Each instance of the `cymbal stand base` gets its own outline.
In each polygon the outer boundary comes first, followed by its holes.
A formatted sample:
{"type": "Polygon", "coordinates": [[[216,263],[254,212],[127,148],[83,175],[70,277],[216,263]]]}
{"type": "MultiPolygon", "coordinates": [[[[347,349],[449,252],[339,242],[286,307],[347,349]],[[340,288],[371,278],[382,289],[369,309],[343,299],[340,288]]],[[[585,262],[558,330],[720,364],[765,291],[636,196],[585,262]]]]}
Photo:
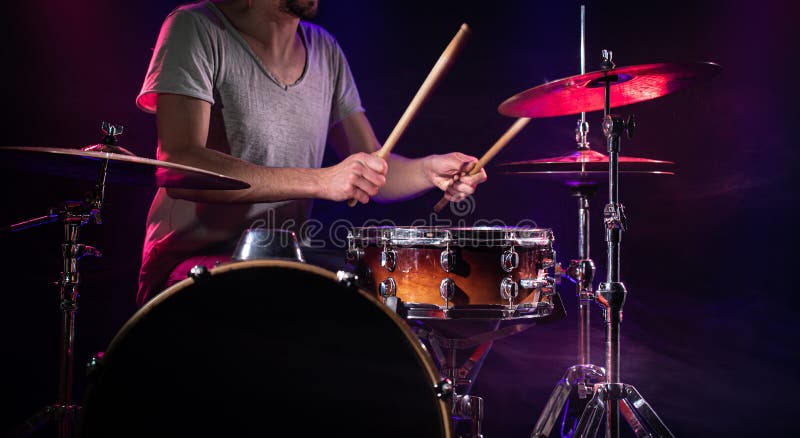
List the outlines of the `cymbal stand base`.
{"type": "Polygon", "coordinates": [[[573,438],[586,438],[595,437],[598,431],[605,412],[611,403],[617,403],[621,414],[637,437],[661,437],[674,438],[674,436],[653,409],[633,386],[619,383],[596,384],[594,395],[587,405],[576,428],[573,438]]]}
{"type": "Polygon", "coordinates": [[[568,422],[568,404],[570,399],[578,398],[582,400],[588,398],[592,393],[596,384],[605,381],[605,369],[592,364],[579,364],[569,368],[562,379],[558,382],[546,404],[530,436],[532,438],[538,438],[549,437],[563,409],[564,410],[560,437],[572,436],[572,430],[578,421],[579,416],[568,422]]]}

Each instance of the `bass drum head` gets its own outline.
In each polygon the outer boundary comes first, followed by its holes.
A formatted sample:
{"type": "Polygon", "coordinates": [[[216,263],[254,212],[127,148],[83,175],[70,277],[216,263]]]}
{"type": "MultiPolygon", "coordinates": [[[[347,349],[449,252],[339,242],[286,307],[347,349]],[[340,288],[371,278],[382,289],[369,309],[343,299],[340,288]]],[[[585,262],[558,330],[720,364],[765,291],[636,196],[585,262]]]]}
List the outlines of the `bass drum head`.
{"type": "Polygon", "coordinates": [[[286,436],[311,435],[450,437],[451,427],[445,403],[436,396],[435,386],[440,380],[432,361],[403,321],[366,292],[339,285],[333,272],[294,261],[257,260],[227,264],[214,269],[204,279],[186,279],[163,292],[136,313],[113,339],[87,389],[79,427],[80,436],[268,436],[278,434],[286,436]]]}

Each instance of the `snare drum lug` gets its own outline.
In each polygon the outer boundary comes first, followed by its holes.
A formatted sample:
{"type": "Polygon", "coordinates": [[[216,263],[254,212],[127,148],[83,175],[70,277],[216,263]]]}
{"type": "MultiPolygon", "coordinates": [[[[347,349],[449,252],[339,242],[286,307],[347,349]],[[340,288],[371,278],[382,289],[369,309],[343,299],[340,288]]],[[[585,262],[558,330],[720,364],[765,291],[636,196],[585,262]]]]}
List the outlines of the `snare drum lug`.
{"type": "Polygon", "coordinates": [[[455,294],[455,290],[456,286],[454,281],[450,278],[446,278],[441,281],[439,289],[440,295],[446,302],[447,307],[447,302],[451,301],[455,294]]]}
{"type": "Polygon", "coordinates": [[[510,249],[504,251],[501,257],[501,266],[505,272],[510,272],[517,268],[519,264],[519,255],[512,246],[510,249]]]}
{"type": "Polygon", "coordinates": [[[504,277],[500,284],[500,293],[502,298],[510,302],[518,296],[518,291],[519,287],[518,283],[514,281],[511,277],[504,277]]]}
{"type": "Polygon", "coordinates": [[[443,270],[448,273],[452,272],[456,264],[456,255],[454,251],[448,248],[441,252],[440,257],[440,265],[443,270]]]}
{"type": "Polygon", "coordinates": [[[197,282],[204,280],[210,277],[210,272],[205,266],[201,265],[196,265],[189,270],[186,277],[194,279],[197,282]]]}
{"type": "Polygon", "coordinates": [[[397,291],[396,281],[392,277],[388,277],[380,283],[379,288],[380,295],[385,298],[392,297],[396,296],[396,289],[397,291]]]}
{"type": "Polygon", "coordinates": [[[380,263],[383,268],[392,273],[395,269],[397,264],[397,252],[392,249],[384,248],[381,254],[380,263]]]}

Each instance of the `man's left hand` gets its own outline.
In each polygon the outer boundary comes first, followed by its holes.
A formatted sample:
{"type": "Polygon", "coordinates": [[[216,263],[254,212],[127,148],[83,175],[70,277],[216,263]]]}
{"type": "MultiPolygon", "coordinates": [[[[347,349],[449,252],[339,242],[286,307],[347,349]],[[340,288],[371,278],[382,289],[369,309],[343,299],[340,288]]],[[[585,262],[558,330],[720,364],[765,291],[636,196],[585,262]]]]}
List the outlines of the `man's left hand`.
{"type": "Polygon", "coordinates": [[[484,169],[472,176],[467,176],[477,162],[477,158],[460,153],[455,152],[450,154],[428,156],[423,166],[425,178],[437,187],[445,192],[446,199],[453,202],[457,202],[474,193],[477,185],[487,180],[487,175],[484,169]]]}

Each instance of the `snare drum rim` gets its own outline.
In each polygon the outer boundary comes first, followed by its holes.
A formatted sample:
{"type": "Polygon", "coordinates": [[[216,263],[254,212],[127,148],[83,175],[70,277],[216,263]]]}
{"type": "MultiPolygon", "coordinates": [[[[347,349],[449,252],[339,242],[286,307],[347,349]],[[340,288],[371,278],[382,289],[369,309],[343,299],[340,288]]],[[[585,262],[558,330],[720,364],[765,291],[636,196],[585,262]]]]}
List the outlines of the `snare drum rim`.
{"type": "Polygon", "coordinates": [[[412,226],[404,227],[382,226],[372,227],[353,227],[348,233],[347,238],[351,246],[423,246],[436,247],[459,246],[490,246],[551,247],[554,239],[553,230],[548,228],[512,227],[464,227],[412,226]]]}
{"type": "MultiPolygon", "coordinates": [[[[383,303],[361,288],[356,288],[357,293],[374,303],[376,307],[392,320],[402,333],[415,352],[415,356],[424,369],[430,383],[432,394],[442,379],[428,353],[424,348],[419,338],[410,330],[405,321],[392,311],[383,303]]],[[[260,260],[235,261],[217,266],[209,271],[210,276],[218,275],[226,272],[257,267],[265,267],[288,268],[309,272],[329,279],[334,283],[338,282],[336,274],[321,267],[295,261],[268,259],[258,259],[260,260]]],[[[175,284],[165,290],[149,301],[131,316],[112,339],[107,349],[105,350],[106,354],[113,353],[117,344],[127,338],[127,334],[154,308],[167,299],[194,284],[196,280],[190,277],[175,284]]],[[[450,414],[444,400],[439,399],[438,408],[440,412],[440,419],[445,438],[453,438],[452,424],[449,420],[450,414]]]]}

